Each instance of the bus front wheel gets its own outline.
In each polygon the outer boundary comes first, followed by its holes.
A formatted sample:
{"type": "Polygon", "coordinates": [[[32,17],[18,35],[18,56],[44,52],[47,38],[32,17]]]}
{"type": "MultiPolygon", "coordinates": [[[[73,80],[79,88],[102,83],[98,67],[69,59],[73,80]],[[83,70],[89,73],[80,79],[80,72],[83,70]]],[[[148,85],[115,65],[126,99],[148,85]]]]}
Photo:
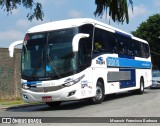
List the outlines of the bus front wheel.
{"type": "Polygon", "coordinates": [[[91,103],[94,104],[99,104],[103,102],[105,96],[104,95],[104,87],[102,81],[97,81],[96,90],[96,95],[90,99],[91,103]]]}

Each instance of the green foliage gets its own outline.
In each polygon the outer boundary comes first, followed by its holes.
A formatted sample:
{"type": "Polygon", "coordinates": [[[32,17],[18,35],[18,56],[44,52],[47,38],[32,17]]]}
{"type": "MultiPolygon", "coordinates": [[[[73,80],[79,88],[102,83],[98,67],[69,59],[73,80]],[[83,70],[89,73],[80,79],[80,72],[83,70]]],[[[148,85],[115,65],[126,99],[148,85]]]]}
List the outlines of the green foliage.
{"type": "MultiPolygon", "coordinates": [[[[96,11],[94,13],[95,16],[97,16],[101,17],[105,11],[107,14],[107,10],[109,7],[109,16],[113,19],[114,23],[115,21],[122,22],[122,23],[126,20],[127,23],[129,23],[128,6],[130,3],[131,6],[133,10],[133,4],[132,0],[95,0],[95,4],[97,5],[96,11]],[[129,4],[128,3],[127,1],[129,1],[129,4]]],[[[30,11],[27,15],[27,17],[31,22],[35,17],[38,20],[42,20],[44,16],[44,12],[43,14],[41,3],[34,3],[34,0],[0,0],[0,5],[1,9],[2,9],[8,13],[6,14],[12,14],[12,11],[15,9],[17,9],[18,5],[21,5],[27,9],[30,9],[30,11]]]]}
{"type": "Polygon", "coordinates": [[[101,16],[105,13],[103,12],[106,12],[106,14],[109,7],[109,16],[113,18],[111,19],[115,22],[116,21],[121,22],[123,23],[126,19],[126,23],[129,23],[128,7],[129,4],[130,4],[132,8],[133,11],[133,4],[132,0],[128,0],[129,2],[129,3],[128,5],[127,0],[99,0],[95,0],[95,4],[97,5],[96,11],[94,13],[95,16],[103,17],[101,16]]]}
{"type": "Polygon", "coordinates": [[[146,21],[141,23],[139,27],[138,27],[136,31],[132,31],[131,33],[135,36],[143,39],[149,42],[151,47],[151,50],[155,50],[153,49],[158,48],[160,49],[160,37],[159,39],[160,35],[160,14],[156,14],[154,15],[149,17],[146,21]]]}
{"type": "Polygon", "coordinates": [[[15,9],[17,9],[18,5],[21,5],[27,9],[30,9],[30,11],[27,15],[28,20],[32,21],[35,17],[37,20],[43,20],[44,13],[43,15],[43,13],[41,4],[37,2],[38,3],[34,3],[34,0],[0,0],[0,4],[1,8],[2,9],[8,13],[6,14],[12,14],[12,11],[15,9]]]}

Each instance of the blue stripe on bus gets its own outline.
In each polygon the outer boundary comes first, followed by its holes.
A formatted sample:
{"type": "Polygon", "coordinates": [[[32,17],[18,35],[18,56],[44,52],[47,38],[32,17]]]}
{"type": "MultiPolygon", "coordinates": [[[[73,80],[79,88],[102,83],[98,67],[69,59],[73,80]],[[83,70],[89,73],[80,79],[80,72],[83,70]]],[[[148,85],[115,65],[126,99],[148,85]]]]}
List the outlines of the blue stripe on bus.
{"type": "Polygon", "coordinates": [[[107,60],[107,67],[112,67],[127,68],[137,68],[141,69],[139,68],[146,69],[150,69],[152,66],[151,62],[146,61],[134,60],[135,59],[122,58],[108,57],[107,60]]]}
{"type": "Polygon", "coordinates": [[[42,84],[42,81],[34,81],[30,82],[26,82],[22,83],[22,85],[25,84],[29,85],[42,84]]]}

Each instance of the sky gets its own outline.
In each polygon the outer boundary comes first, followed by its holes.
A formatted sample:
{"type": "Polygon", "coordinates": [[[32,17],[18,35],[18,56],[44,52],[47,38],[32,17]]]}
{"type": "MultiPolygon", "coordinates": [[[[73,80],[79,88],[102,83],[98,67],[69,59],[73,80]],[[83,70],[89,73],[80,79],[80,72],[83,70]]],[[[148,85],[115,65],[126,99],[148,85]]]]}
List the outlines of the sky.
{"type": "MultiPolygon", "coordinates": [[[[18,40],[23,40],[25,35],[29,28],[41,24],[53,21],[69,19],[74,18],[92,18],[107,24],[109,24],[109,16],[105,15],[102,16],[102,18],[94,16],[94,12],[96,8],[95,1],[96,0],[34,0],[41,3],[43,8],[44,16],[44,17],[43,21],[37,21],[35,18],[32,22],[27,19],[27,13],[30,12],[30,9],[26,9],[21,6],[17,6],[19,7],[11,13],[13,14],[6,15],[8,13],[4,12],[4,8],[0,9],[0,48],[8,48],[11,43],[18,40]]],[[[130,19],[129,24],[123,23],[114,22],[110,19],[110,25],[120,29],[129,33],[132,31],[135,31],[140,24],[148,19],[148,17],[153,15],[154,14],[160,13],[160,0],[132,0],[133,2],[133,13],[130,5],[129,8],[129,15],[130,19]]]]}

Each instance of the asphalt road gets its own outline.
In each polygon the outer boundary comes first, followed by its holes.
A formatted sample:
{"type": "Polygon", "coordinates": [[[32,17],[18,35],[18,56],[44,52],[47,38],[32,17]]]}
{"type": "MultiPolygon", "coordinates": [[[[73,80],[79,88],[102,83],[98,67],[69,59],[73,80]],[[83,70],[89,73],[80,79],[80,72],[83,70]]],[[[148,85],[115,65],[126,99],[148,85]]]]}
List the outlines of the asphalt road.
{"type": "MultiPolygon", "coordinates": [[[[124,93],[115,95],[111,95],[107,96],[102,104],[94,105],[89,104],[86,100],[80,101],[67,102],[63,103],[60,107],[56,108],[51,108],[46,105],[40,105],[28,107],[23,107],[11,109],[12,108],[6,109],[1,109],[0,112],[0,117],[128,117],[126,118],[133,117],[160,117],[160,89],[146,89],[143,95],[135,95],[131,93],[124,93]]],[[[106,126],[111,125],[129,125],[133,126],[138,125],[146,125],[144,126],[151,125],[160,125],[160,124],[154,123],[110,123],[106,126]]],[[[79,123],[81,122],[81,121],[77,123],[58,123],[58,126],[65,125],[74,125],[78,126],[83,125],[79,123]]],[[[85,125],[92,125],[88,121],[87,123],[83,123],[84,126],[85,125]]],[[[44,125],[57,125],[54,123],[48,123],[44,125]]],[[[100,123],[99,125],[106,125],[106,123],[100,123]]],[[[91,122],[97,118],[91,118],[91,122]]],[[[93,123],[92,126],[97,125],[97,123],[93,123]]],[[[39,126],[45,124],[38,124],[39,126]]],[[[59,118],[60,121],[63,118],[59,118]]],[[[29,124],[32,125],[36,125],[34,124],[29,124]]],[[[20,125],[22,124],[17,124],[20,125]]]]}

